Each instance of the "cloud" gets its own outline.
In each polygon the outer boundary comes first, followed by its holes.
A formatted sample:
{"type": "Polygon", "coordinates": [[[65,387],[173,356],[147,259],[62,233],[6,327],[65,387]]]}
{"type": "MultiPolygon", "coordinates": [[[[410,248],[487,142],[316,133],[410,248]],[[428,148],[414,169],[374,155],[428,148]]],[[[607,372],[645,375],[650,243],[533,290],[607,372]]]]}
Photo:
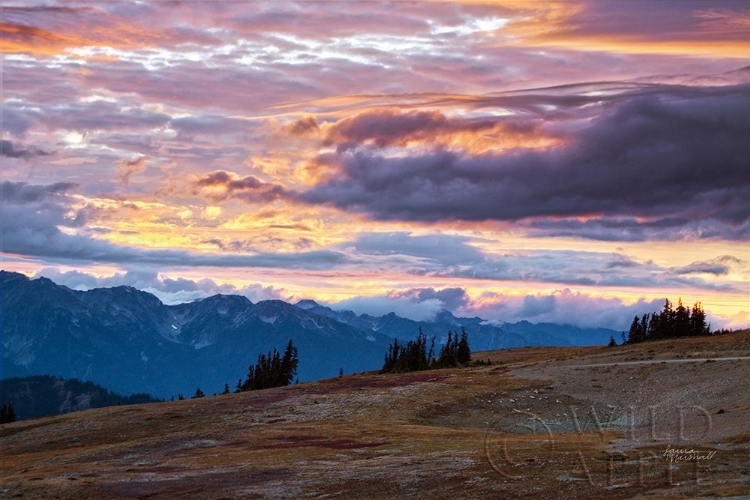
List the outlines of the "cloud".
{"type": "MultiPolygon", "coordinates": [[[[221,250],[214,253],[175,249],[162,249],[117,244],[106,239],[117,234],[92,225],[91,220],[104,216],[99,208],[70,195],[77,185],[65,183],[42,186],[7,182],[2,185],[2,232],[4,253],[56,260],[106,263],[119,265],[216,267],[220,268],[243,267],[319,270],[386,269],[390,272],[449,279],[455,278],[573,285],[659,288],[666,286],[682,288],[733,290],[733,284],[705,280],[687,271],[697,269],[697,265],[679,272],[621,254],[566,250],[527,251],[520,253],[494,254],[481,249],[483,239],[441,234],[414,235],[406,232],[363,233],[353,240],[317,250],[310,240],[302,239],[291,248],[287,240],[274,240],[274,235],[260,235],[245,239],[211,238],[203,241],[214,243],[221,250]],[[290,247],[289,251],[258,251],[258,247],[273,248],[279,245],[290,247]]],[[[426,288],[410,290],[390,298],[431,305],[422,307],[421,315],[438,307],[457,308],[466,300],[460,289],[447,288],[440,290],[426,288]]]]}
{"type": "Polygon", "coordinates": [[[401,293],[402,296],[414,296],[418,302],[437,300],[441,303],[443,308],[451,311],[455,311],[460,308],[467,305],[469,301],[469,297],[464,289],[458,287],[446,288],[438,290],[431,287],[427,288],[411,289],[401,293]]]}
{"type": "Polygon", "coordinates": [[[3,253],[73,261],[125,264],[190,266],[205,267],[275,267],[289,269],[329,269],[349,264],[353,261],[343,251],[327,250],[316,250],[291,253],[225,253],[217,254],[193,252],[180,249],[155,249],[115,244],[109,241],[92,237],[85,229],[90,207],[76,208],[77,201],[66,194],[77,186],[70,183],[60,183],[44,186],[4,181],[0,187],[3,195],[0,216],[0,232],[3,253]],[[63,232],[60,227],[70,228],[63,232]]]}
{"type": "MultiPolygon", "coordinates": [[[[521,295],[487,292],[472,297],[459,287],[434,291],[444,297],[431,296],[430,289],[393,290],[384,295],[366,297],[360,296],[337,302],[326,302],[333,310],[349,310],[359,314],[381,316],[391,313],[416,321],[432,321],[441,310],[447,309],[458,317],[480,317],[492,324],[514,323],[519,322],[567,324],[591,328],[606,328],[627,332],[634,316],[661,310],[665,298],[653,299],[641,298],[631,304],[620,298],[598,296],[565,288],[551,292],[521,295]],[[442,299],[448,296],[461,296],[460,300],[449,307],[442,299]]],[[[714,328],[721,328],[729,325],[746,326],[747,320],[746,313],[735,318],[722,318],[708,312],[714,328]]]]}
{"type": "Polygon", "coordinates": [[[135,25],[117,17],[106,15],[104,9],[93,7],[74,8],[37,6],[25,7],[8,6],[3,9],[5,23],[0,24],[0,30],[3,34],[3,51],[10,53],[32,53],[38,56],[51,56],[64,53],[65,49],[104,45],[121,48],[128,47],[149,47],[169,38],[170,33],[149,29],[144,29],[142,25],[135,25]]]}
{"type": "Polygon", "coordinates": [[[216,171],[200,177],[192,183],[194,193],[203,195],[210,200],[216,202],[222,201],[232,198],[239,199],[246,202],[268,202],[280,198],[284,198],[288,196],[287,190],[279,184],[269,183],[264,182],[253,176],[238,177],[235,173],[223,171],[216,171]]]}
{"type": "Polygon", "coordinates": [[[619,254],[614,254],[611,261],[607,263],[605,267],[608,269],[625,268],[636,268],[642,265],[636,261],[625,255],[619,254]]]}
{"type": "Polygon", "coordinates": [[[352,248],[356,253],[361,255],[384,256],[393,257],[394,262],[400,257],[410,258],[407,261],[416,264],[420,263],[430,268],[430,263],[438,264],[441,269],[445,266],[464,265],[484,261],[485,257],[481,250],[468,244],[473,239],[463,236],[437,234],[423,235],[416,235],[406,232],[389,232],[385,233],[362,233],[355,240],[341,244],[341,248],[352,248]]]}
{"type": "Polygon", "coordinates": [[[68,182],[60,182],[48,185],[32,185],[22,182],[3,181],[0,185],[1,201],[5,204],[23,204],[37,202],[50,198],[62,200],[69,191],[73,191],[79,188],[79,184],[68,182]]]}
{"type": "Polygon", "coordinates": [[[580,292],[574,292],[567,288],[549,293],[530,294],[521,296],[487,292],[473,300],[464,310],[479,317],[500,322],[515,322],[525,320],[535,323],[547,323],[570,324],[585,327],[604,327],[622,331],[628,328],[634,316],[659,310],[663,304],[663,299],[653,300],[640,299],[632,304],[627,304],[620,298],[599,297],[580,292]]]}
{"type": "Polygon", "coordinates": [[[131,176],[135,174],[144,172],[146,169],[146,162],[150,158],[147,156],[142,156],[138,158],[130,160],[123,160],[117,165],[116,172],[122,183],[128,185],[131,176]]]}
{"type": "Polygon", "coordinates": [[[728,274],[733,266],[738,266],[746,263],[732,255],[723,255],[707,261],[697,261],[686,266],[674,269],[673,272],[678,275],[703,274],[710,274],[716,276],[720,276],[728,274]]]}
{"type": "Polygon", "coordinates": [[[644,241],[664,241],[708,239],[731,240],[741,241],[750,238],[750,218],[740,223],[712,218],[701,220],[680,216],[672,217],[645,219],[638,219],[630,217],[599,217],[583,220],[567,218],[538,218],[517,223],[531,236],[548,237],[583,238],[601,241],[639,242],[644,241]]]}
{"type": "Polygon", "coordinates": [[[443,305],[439,299],[429,299],[421,301],[416,301],[409,297],[393,295],[391,296],[361,297],[354,297],[334,303],[327,303],[327,305],[336,310],[349,310],[359,314],[368,314],[374,316],[382,316],[390,313],[394,313],[399,316],[416,321],[428,321],[434,318],[436,314],[443,309],[443,305]]]}
{"type": "Polygon", "coordinates": [[[335,146],[341,151],[369,145],[379,148],[406,146],[411,143],[452,144],[459,142],[468,147],[483,136],[496,135],[491,140],[496,147],[500,141],[507,141],[512,134],[531,134],[539,125],[521,120],[505,120],[487,117],[472,119],[446,117],[441,111],[418,111],[402,112],[396,109],[385,109],[365,112],[339,121],[327,128],[323,146],[335,146]]]}
{"type": "Polygon", "coordinates": [[[612,223],[620,217],[638,217],[681,225],[688,221],[718,220],[732,229],[743,228],[750,217],[750,206],[746,194],[750,184],[746,171],[750,170],[750,145],[746,137],[750,124],[750,85],[732,87],[672,90],[664,86],[659,94],[614,99],[601,114],[573,130],[557,132],[566,144],[544,150],[516,149],[508,152],[471,155],[442,149],[406,156],[385,156],[376,146],[347,151],[321,159],[339,172],[322,183],[299,195],[299,199],[365,213],[375,219],[434,222],[443,220],[516,221],[533,218],[606,217],[612,223]]]}
{"type": "Polygon", "coordinates": [[[316,119],[312,116],[306,116],[294,122],[286,127],[285,131],[290,134],[296,136],[304,135],[313,133],[318,131],[319,127],[316,119]]]}
{"type": "Polygon", "coordinates": [[[78,290],[89,290],[95,288],[106,288],[120,286],[130,286],[151,293],[159,298],[165,304],[176,304],[198,300],[218,294],[243,295],[253,302],[276,299],[290,300],[283,289],[270,286],[265,286],[258,283],[241,286],[237,286],[230,284],[218,284],[210,279],[191,280],[184,278],[173,279],[162,273],[150,270],[138,269],[115,273],[110,276],[98,276],[78,271],[62,271],[56,267],[45,267],[35,273],[34,278],[43,276],[61,285],[78,290]]]}
{"type": "Polygon", "coordinates": [[[522,317],[530,319],[553,312],[556,305],[556,301],[555,297],[551,295],[545,296],[534,296],[528,295],[523,298],[523,306],[518,310],[517,314],[522,317]]]}
{"type": "Polygon", "coordinates": [[[11,158],[20,158],[26,160],[39,156],[48,156],[54,154],[33,146],[29,146],[25,148],[17,148],[11,141],[5,140],[0,140],[0,156],[5,156],[11,158]]]}
{"type": "MultiPolygon", "coordinates": [[[[581,250],[530,250],[495,253],[482,249],[483,239],[464,236],[440,234],[415,235],[405,232],[386,233],[362,233],[354,240],[341,243],[336,247],[367,265],[376,265],[420,276],[497,281],[508,281],[534,283],[554,283],[569,286],[594,286],[662,288],[666,286],[679,288],[688,287],[707,290],[734,290],[736,285],[705,280],[700,277],[675,274],[671,268],[658,265],[652,261],[642,261],[627,254],[581,250]]],[[[412,297],[418,292],[410,292],[412,297]]],[[[428,288],[423,293],[429,293],[428,288]]]]}
{"type": "Polygon", "coordinates": [[[375,316],[381,316],[392,312],[400,316],[417,321],[428,321],[434,319],[437,314],[444,310],[455,312],[468,305],[470,301],[467,293],[464,289],[457,287],[438,289],[429,287],[403,290],[394,290],[383,296],[355,297],[334,303],[329,303],[330,307],[339,310],[350,310],[360,314],[369,314],[375,316]]]}

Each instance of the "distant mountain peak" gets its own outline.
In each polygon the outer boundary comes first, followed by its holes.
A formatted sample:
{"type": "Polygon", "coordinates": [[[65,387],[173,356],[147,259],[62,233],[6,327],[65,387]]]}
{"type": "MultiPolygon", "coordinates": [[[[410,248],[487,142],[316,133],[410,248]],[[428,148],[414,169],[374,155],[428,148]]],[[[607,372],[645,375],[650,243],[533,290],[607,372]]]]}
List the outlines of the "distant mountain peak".
{"type": "Polygon", "coordinates": [[[217,294],[208,297],[196,300],[192,303],[195,304],[200,303],[204,305],[216,305],[214,306],[223,305],[254,305],[246,296],[231,294],[217,294]]]}
{"type": "Polygon", "coordinates": [[[321,307],[321,305],[315,301],[310,299],[304,299],[299,301],[294,305],[297,307],[301,309],[307,310],[312,309],[317,307],[321,307]]]}

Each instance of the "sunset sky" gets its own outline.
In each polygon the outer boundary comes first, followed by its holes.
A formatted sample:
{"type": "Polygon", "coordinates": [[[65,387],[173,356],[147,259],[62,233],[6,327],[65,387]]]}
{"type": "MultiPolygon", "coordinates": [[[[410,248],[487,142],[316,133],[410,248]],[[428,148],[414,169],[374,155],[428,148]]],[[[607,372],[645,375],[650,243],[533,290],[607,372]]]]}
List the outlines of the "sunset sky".
{"type": "Polygon", "coordinates": [[[167,303],[183,302],[219,293],[240,293],[254,301],[314,299],[338,308],[427,319],[444,307],[459,315],[502,321],[561,322],[626,329],[634,316],[660,308],[665,297],[703,303],[715,328],[748,326],[750,286],[750,4],[746,1],[549,1],[505,0],[390,2],[165,1],[43,2],[5,0],[2,7],[2,208],[2,269],[48,278],[76,289],[127,284],[154,293],[167,303]]]}

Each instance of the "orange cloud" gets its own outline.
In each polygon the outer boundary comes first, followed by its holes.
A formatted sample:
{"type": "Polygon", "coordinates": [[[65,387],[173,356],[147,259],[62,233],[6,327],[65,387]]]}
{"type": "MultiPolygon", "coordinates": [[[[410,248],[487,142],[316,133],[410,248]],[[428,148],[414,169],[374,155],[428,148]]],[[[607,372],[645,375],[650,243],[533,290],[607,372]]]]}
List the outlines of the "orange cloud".
{"type": "Polygon", "coordinates": [[[324,146],[346,147],[364,145],[369,145],[381,148],[389,147],[436,146],[478,154],[493,150],[523,148],[542,148],[556,145],[560,140],[544,135],[539,120],[497,117],[492,116],[475,118],[449,117],[439,111],[412,111],[404,113],[396,109],[385,109],[365,112],[322,127],[325,133],[324,146]]]}
{"type": "MultiPolygon", "coordinates": [[[[130,23],[108,18],[102,12],[94,12],[89,9],[57,9],[54,21],[58,26],[47,28],[15,22],[0,23],[0,47],[4,53],[27,53],[46,56],[69,54],[68,50],[81,47],[102,46],[114,48],[152,47],[168,38],[164,33],[135,26],[130,23]]],[[[52,9],[26,8],[5,8],[8,17],[41,16],[40,12],[52,9]]]]}
{"type": "MultiPolygon", "coordinates": [[[[602,2],[580,1],[557,3],[552,5],[530,2],[536,8],[532,15],[511,16],[510,21],[487,45],[500,48],[512,45],[535,47],[565,48],[572,50],[606,52],[625,54],[684,55],[717,58],[746,58],[750,52],[750,39],[747,35],[750,28],[750,12],[725,9],[708,9],[692,11],[689,3],[672,2],[660,7],[648,2],[630,2],[617,4],[602,2]],[[651,10],[657,8],[664,10],[656,12],[651,10]]],[[[523,9],[514,2],[497,2],[502,6],[523,9]]]]}

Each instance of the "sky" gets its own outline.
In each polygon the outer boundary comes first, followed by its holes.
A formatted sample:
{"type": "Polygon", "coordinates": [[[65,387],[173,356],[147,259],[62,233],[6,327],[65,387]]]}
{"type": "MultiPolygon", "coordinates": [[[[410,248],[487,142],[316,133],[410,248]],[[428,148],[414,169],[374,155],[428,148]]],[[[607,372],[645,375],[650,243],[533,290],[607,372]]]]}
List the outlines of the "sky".
{"type": "Polygon", "coordinates": [[[519,1],[170,1],[36,2],[2,2],[1,241],[0,267],[77,288],[128,285],[152,292],[166,303],[186,302],[219,293],[240,293],[253,301],[313,299],[339,309],[429,319],[441,310],[498,321],[556,322],[627,330],[633,316],[660,309],[664,299],[702,302],[714,327],[740,328],[750,325],[750,6],[746,1],[519,1]]]}

